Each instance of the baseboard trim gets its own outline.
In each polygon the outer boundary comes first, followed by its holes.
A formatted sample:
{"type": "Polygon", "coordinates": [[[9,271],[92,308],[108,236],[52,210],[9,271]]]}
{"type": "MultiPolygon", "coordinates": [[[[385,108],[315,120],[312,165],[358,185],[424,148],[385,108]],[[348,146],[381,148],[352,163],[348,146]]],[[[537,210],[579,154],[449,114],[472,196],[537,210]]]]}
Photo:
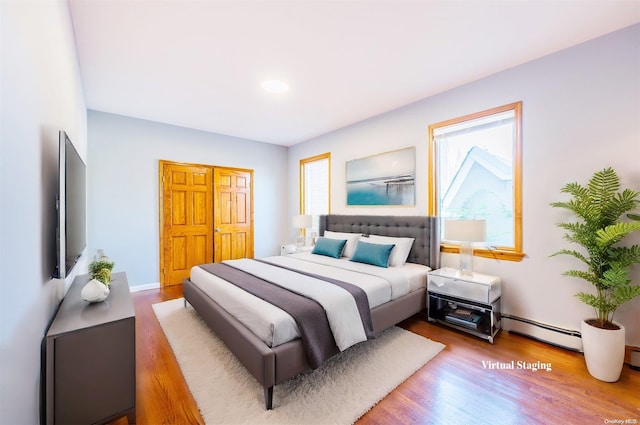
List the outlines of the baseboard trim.
{"type": "Polygon", "coordinates": [[[130,292],[137,292],[147,290],[155,289],[159,289],[160,287],[160,283],[151,283],[149,284],[130,286],[130,292]]]}
{"type": "Polygon", "coordinates": [[[625,363],[629,365],[633,370],[640,371],[640,347],[627,345],[625,347],[625,363]]]}
{"type": "Polygon", "coordinates": [[[525,318],[506,314],[502,314],[502,319],[505,319],[509,322],[505,322],[505,329],[512,333],[518,334],[556,346],[574,351],[582,352],[582,345],[581,334],[578,330],[567,329],[525,318]]]}
{"type": "MultiPolygon", "coordinates": [[[[555,346],[573,351],[583,352],[582,346],[581,333],[576,330],[566,329],[551,325],[520,317],[503,314],[502,319],[509,320],[508,325],[505,321],[505,328],[508,332],[539,341],[555,346]]],[[[625,358],[624,363],[628,364],[633,370],[640,371],[640,364],[638,364],[640,357],[640,347],[627,345],[625,347],[625,358]]]]}

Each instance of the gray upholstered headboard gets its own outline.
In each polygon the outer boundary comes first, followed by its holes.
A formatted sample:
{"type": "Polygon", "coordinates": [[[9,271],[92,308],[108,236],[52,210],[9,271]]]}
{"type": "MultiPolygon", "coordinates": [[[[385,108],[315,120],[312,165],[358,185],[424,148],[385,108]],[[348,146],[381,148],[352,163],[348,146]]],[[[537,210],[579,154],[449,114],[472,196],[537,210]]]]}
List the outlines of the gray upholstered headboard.
{"type": "Polygon", "coordinates": [[[439,221],[436,217],[420,216],[379,216],[357,215],[321,215],[319,226],[319,234],[323,235],[325,230],[340,232],[371,234],[396,237],[411,237],[415,239],[412,249],[407,260],[409,262],[428,265],[434,270],[439,268],[440,260],[440,240],[439,221]]]}

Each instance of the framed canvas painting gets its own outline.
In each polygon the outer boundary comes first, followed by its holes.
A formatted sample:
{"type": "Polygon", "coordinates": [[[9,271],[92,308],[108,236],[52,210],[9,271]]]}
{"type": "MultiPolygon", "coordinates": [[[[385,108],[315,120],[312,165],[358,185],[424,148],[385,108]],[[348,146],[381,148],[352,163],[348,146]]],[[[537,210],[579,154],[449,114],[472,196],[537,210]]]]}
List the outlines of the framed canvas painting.
{"type": "Polygon", "coordinates": [[[346,161],[346,182],[347,206],[415,206],[415,147],[403,149],[379,154],[363,158],[346,161]]]}

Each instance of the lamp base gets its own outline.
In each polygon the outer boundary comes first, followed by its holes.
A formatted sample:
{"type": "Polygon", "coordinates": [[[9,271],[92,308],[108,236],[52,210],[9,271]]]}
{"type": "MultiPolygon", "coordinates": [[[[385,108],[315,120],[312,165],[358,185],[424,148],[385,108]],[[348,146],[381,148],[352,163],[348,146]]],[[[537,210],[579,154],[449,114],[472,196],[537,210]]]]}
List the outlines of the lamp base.
{"type": "Polygon", "coordinates": [[[301,234],[296,237],[296,245],[297,247],[301,247],[305,246],[305,236],[301,234]]]}
{"type": "Polygon", "coordinates": [[[460,246],[460,269],[462,275],[471,276],[473,275],[473,245],[470,243],[462,243],[460,246]]]}

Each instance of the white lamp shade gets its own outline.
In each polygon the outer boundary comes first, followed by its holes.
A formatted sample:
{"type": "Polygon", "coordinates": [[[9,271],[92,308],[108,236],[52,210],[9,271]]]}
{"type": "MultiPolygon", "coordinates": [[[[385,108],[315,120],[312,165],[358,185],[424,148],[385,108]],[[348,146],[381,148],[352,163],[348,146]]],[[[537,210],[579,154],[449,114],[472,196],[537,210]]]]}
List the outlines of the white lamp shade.
{"type": "Polygon", "coordinates": [[[444,239],[448,241],[471,242],[482,242],[486,241],[486,220],[472,220],[450,219],[445,220],[444,239]]]}
{"type": "Polygon", "coordinates": [[[299,229],[303,229],[310,228],[312,225],[312,216],[310,215],[298,215],[293,217],[293,227],[299,229]]]}

